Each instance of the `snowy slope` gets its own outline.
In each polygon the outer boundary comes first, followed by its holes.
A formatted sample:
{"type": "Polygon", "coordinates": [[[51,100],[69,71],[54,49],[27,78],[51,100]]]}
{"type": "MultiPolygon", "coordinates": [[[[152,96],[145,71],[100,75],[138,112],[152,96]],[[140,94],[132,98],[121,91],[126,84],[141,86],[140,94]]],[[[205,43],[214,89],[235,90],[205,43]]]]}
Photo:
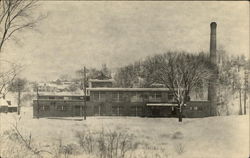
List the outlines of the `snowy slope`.
{"type": "MultiPolygon", "coordinates": [[[[48,119],[44,118],[38,119],[32,119],[32,108],[24,108],[19,124],[22,131],[27,133],[31,132],[36,141],[46,144],[50,144],[58,138],[62,138],[65,143],[76,143],[75,131],[87,130],[92,131],[99,131],[103,128],[110,130],[125,130],[135,136],[135,140],[144,146],[148,146],[151,148],[142,148],[146,154],[152,150],[158,153],[161,151],[167,153],[168,157],[203,158],[245,158],[249,156],[249,116],[232,116],[212,117],[197,119],[185,119],[180,124],[176,118],[150,118],[128,117],[88,117],[86,121],[76,121],[68,120],[48,119]],[[178,153],[180,146],[184,152],[178,153]]],[[[0,114],[1,118],[0,126],[2,132],[11,127],[11,124],[15,122],[19,118],[14,114],[0,114]]]]}

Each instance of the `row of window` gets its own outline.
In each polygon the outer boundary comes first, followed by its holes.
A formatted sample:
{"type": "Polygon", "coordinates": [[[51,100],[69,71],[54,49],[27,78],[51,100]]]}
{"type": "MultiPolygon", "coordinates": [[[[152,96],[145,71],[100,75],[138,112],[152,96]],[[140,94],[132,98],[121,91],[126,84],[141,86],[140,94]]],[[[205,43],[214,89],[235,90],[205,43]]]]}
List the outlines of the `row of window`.
{"type": "Polygon", "coordinates": [[[195,106],[192,107],[193,106],[189,107],[189,110],[191,110],[198,111],[196,110],[202,111],[203,109],[203,107],[199,107],[195,106]]]}
{"type": "MultiPolygon", "coordinates": [[[[129,101],[134,102],[142,102],[143,100],[156,101],[161,101],[163,97],[161,92],[157,92],[145,93],[145,94],[137,92],[131,93],[118,92],[114,92],[110,93],[104,92],[98,91],[100,92],[92,92],[92,101],[104,101],[108,99],[110,99],[115,102],[129,101]]],[[[173,101],[174,97],[174,95],[169,93],[168,95],[168,99],[169,101],[173,101]]]]}
{"type": "MultiPolygon", "coordinates": [[[[66,111],[68,110],[68,106],[64,105],[57,105],[55,109],[59,111],[66,111]]],[[[119,111],[123,110],[124,107],[122,106],[112,106],[112,110],[115,114],[117,111],[119,115],[119,111]]],[[[48,111],[50,110],[50,106],[48,105],[42,105],[40,109],[38,110],[44,111],[48,111]]],[[[130,108],[134,109],[137,113],[137,111],[141,111],[142,109],[142,107],[141,107],[134,106],[130,108]]]]}
{"type": "MultiPolygon", "coordinates": [[[[124,112],[124,106],[112,106],[111,111],[113,115],[117,115],[118,116],[123,114],[124,112]]],[[[140,106],[132,106],[130,112],[136,115],[136,116],[142,113],[143,108],[140,106]]],[[[95,106],[94,110],[95,112],[95,114],[101,115],[106,113],[106,109],[100,106],[95,106]]]]}
{"type": "Polygon", "coordinates": [[[56,100],[56,99],[61,100],[82,100],[85,98],[82,96],[39,96],[39,99],[43,99],[56,100]]]}
{"type": "MultiPolygon", "coordinates": [[[[67,111],[68,110],[68,106],[64,105],[56,105],[55,109],[59,111],[67,111]]],[[[42,105],[39,110],[45,111],[49,111],[50,110],[50,106],[48,105],[42,105]]]]}

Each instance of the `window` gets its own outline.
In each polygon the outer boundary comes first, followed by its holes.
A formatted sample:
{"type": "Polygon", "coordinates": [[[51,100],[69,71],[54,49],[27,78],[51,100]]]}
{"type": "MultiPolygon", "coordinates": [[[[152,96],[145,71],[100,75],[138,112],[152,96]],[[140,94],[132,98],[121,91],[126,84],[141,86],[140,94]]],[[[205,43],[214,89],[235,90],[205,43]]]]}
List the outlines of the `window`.
{"type": "Polygon", "coordinates": [[[62,106],[60,105],[56,105],[56,110],[59,110],[59,112],[62,108],[62,106]]]}
{"type": "Polygon", "coordinates": [[[198,107],[196,106],[195,105],[194,110],[198,110],[198,107]]]}
{"type": "Polygon", "coordinates": [[[161,99],[162,97],[162,93],[160,92],[156,92],[155,95],[156,100],[157,99],[161,99]]]}
{"type": "Polygon", "coordinates": [[[99,101],[99,92],[90,92],[94,94],[92,96],[93,100],[94,101],[99,101]]]}
{"type": "Polygon", "coordinates": [[[129,101],[129,94],[126,92],[119,92],[119,101],[125,101],[123,102],[129,101]]]}
{"type": "Polygon", "coordinates": [[[134,102],[142,102],[143,100],[139,92],[133,92],[131,98],[131,100],[129,101],[134,102]]]}
{"type": "Polygon", "coordinates": [[[171,108],[172,112],[176,110],[175,109],[172,105],[171,108]]]}
{"type": "Polygon", "coordinates": [[[61,111],[67,111],[67,106],[65,105],[57,105],[56,108],[56,110],[61,111]]]}
{"type": "Polygon", "coordinates": [[[42,107],[41,110],[44,111],[49,111],[50,109],[49,105],[42,105],[44,106],[40,106],[42,107]]]}
{"type": "Polygon", "coordinates": [[[67,111],[67,108],[69,108],[65,105],[63,105],[62,108],[63,111],[67,111]]]}
{"type": "Polygon", "coordinates": [[[162,96],[161,92],[151,92],[149,95],[149,100],[152,101],[161,101],[162,96]]]}
{"type": "Polygon", "coordinates": [[[122,113],[124,107],[122,106],[112,106],[112,114],[118,116],[122,115],[123,111],[122,113]]]}
{"type": "Polygon", "coordinates": [[[99,101],[105,101],[106,95],[106,93],[104,92],[99,92],[99,101]]]}
{"type": "Polygon", "coordinates": [[[91,92],[92,94],[93,101],[98,101],[96,102],[101,101],[105,101],[106,95],[106,93],[101,91],[96,91],[98,92],[91,92]]]}
{"type": "Polygon", "coordinates": [[[137,116],[142,114],[142,107],[140,106],[133,106],[131,107],[134,115],[137,116]]]}
{"type": "Polygon", "coordinates": [[[120,98],[119,94],[120,96],[119,92],[112,92],[112,101],[119,102],[119,96],[120,98]]]}
{"type": "Polygon", "coordinates": [[[174,94],[172,93],[168,93],[168,100],[170,101],[174,101],[174,94]]]}
{"type": "Polygon", "coordinates": [[[154,92],[150,92],[149,95],[149,100],[152,101],[155,99],[155,93],[154,92]]]}

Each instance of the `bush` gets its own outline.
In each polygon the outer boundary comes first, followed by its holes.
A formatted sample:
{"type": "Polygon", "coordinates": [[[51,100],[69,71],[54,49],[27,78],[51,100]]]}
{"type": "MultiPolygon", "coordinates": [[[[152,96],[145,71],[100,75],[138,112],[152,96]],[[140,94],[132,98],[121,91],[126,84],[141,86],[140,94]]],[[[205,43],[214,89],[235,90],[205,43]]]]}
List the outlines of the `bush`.
{"type": "Polygon", "coordinates": [[[180,155],[184,153],[185,152],[185,148],[183,144],[181,143],[179,143],[175,145],[175,151],[180,155]]]}
{"type": "Polygon", "coordinates": [[[178,131],[174,133],[172,137],[172,139],[182,139],[183,138],[183,134],[180,132],[178,131]]]}
{"type": "Polygon", "coordinates": [[[124,158],[126,154],[130,151],[132,152],[132,151],[138,147],[138,143],[133,141],[133,136],[129,134],[125,131],[109,131],[107,132],[103,130],[95,133],[88,131],[76,132],[76,137],[80,146],[85,152],[95,154],[99,156],[97,157],[104,158],[124,158]]]}

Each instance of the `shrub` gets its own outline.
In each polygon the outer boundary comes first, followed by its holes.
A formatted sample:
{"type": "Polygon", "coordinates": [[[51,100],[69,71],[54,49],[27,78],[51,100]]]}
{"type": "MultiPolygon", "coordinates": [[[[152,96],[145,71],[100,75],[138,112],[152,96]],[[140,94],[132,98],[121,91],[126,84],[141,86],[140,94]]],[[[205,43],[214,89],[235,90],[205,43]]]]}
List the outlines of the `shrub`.
{"type": "Polygon", "coordinates": [[[179,143],[175,145],[175,151],[180,155],[184,153],[185,152],[185,148],[183,144],[181,143],[179,143]]]}
{"type": "Polygon", "coordinates": [[[183,134],[180,132],[178,131],[174,133],[172,137],[172,139],[182,139],[183,138],[183,134]]]}
{"type": "Polygon", "coordinates": [[[126,154],[130,151],[132,152],[133,150],[137,148],[139,144],[138,143],[133,141],[133,136],[129,134],[125,131],[104,131],[104,128],[100,131],[95,133],[88,131],[76,132],[76,137],[80,146],[85,152],[95,154],[99,156],[97,157],[104,158],[124,158],[126,154]]]}

